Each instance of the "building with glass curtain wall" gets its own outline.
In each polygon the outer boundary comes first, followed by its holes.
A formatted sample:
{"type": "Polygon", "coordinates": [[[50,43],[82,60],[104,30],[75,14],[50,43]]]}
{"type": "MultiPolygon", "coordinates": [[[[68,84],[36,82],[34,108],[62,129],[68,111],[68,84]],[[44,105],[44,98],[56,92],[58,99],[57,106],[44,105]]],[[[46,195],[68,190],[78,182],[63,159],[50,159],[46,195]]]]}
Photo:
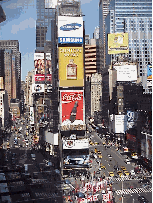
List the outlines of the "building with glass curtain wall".
{"type": "MultiPolygon", "coordinates": [[[[129,35],[129,54],[126,56],[128,57],[130,61],[138,61],[139,71],[138,75],[140,76],[144,90],[145,93],[151,93],[152,91],[152,87],[147,85],[147,66],[148,64],[152,64],[152,1],[150,0],[145,0],[147,1],[141,0],[140,1],[134,0],[114,0],[110,2],[110,10],[105,20],[106,27],[105,31],[107,36],[108,32],[109,33],[116,33],[127,32],[129,35]]],[[[107,49],[107,45],[106,46],[106,63],[109,64],[111,63],[111,59],[108,53],[107,49]]],[[[107,43],[107,38],[106,36],[105,42],[106,40],[106,45],[107,43]]]]}
{"type": "MultiPolygon", "coordinates": [[[[49,43],[50,40],[51,42],[51,19],[52,21],[55,17],[55,9],[52,8],[52,1],[50,0],[37,0],[37,12],[36,29],[36,52],[43,52],[44,50],[45,43],[47,43],[48,46],[52,46],[49,43]]],[[[51,49],[47,51],[51,51],[51,49]]]]}

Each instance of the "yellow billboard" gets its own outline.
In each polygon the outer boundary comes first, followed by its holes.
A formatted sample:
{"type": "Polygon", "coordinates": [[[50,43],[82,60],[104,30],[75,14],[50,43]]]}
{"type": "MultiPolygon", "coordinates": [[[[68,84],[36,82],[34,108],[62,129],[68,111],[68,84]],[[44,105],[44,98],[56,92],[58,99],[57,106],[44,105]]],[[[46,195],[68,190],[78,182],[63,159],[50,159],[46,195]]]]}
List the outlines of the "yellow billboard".
{"type": "Polygon", "coordinates": [[[125,53],[129,53],[129,48],[128,37],[128,33],[114,33],[112,34],[108,34],[108,54],[116,54],[125,53]]]}
{"type": "Polygon", "coordinates": [[[59,87],[71,87],[84,86],[84,77],[83,58],[83,48],[81,47],[60,47],[58,48],[59,62],[59,87]]]}

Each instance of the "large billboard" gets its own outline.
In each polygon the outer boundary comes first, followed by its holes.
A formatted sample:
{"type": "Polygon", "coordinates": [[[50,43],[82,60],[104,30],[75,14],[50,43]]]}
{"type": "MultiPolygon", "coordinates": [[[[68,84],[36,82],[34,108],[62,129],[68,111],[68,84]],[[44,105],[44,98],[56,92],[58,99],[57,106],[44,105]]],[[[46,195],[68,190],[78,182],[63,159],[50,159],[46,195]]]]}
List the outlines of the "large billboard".
{"type": "Polygon", "coordinates": [[[32,93],[43,93],[44,91],[44,84],[32,84],[32,93]]]}
{"type": "Polygon", "coordinates": [[[58,43],[63,44],[67,43],[70,44],[83,44],[83,18],[81,17],[63,16],[58,16],[58,43]]]}
{"type": "Polygon", "coordinates": [[[59,53],[58,51],[59,57],[59,86],[62,87],[71,87],[84,86],[84,77],[83,58],[83,48],[81,47],[59,47],[59,53]]]}
{"type": "Polygon", "coordinates": [[[30,107],[30,124],[33,125],[34,123],[34,107],[30,107]]]}
{"type": "Polygon", "coordinates": [[[45,9],[50,8],[48,9],[52,8],[56,8],[57,4],[57,0],[45,0],[45,9]]]}
{"type": "Polygon", "coordinates": [[[130,65],[126,64],[128,65],[123,65],[119,66],[115,65],[114,67],[117,71],[117,81],[136,81],[137,79],[137,65],[130,65]]]}
{"type": "Polygon", "coordinates": [[[115,115],[115,133],[125,133],[125,132],[127,129],[127,116],[125,115],[115,115]]]}
{"type": "Polygon", "coordinates": [[[85,130],[85,116],[84,97],[84,91],[80,90],[79,91],[75,90],[65,90],[61,91],[60,92],[60,117],[61,129],[62,131],[77,130],[85,130]]]}
{"type": "Polygon", "coordinates": [[[81,139],[79,140],[63,140],[63,149],[85,149],[89,148],[89,140],[87,139],[81,139]]]}
{"type": "Polygon", "coordinates": [[[108,54],[116,54],[125,53],[129,53],[129,48],[128,37],[128,33],[114,33],[112,34],[108,34],[108,54]]]}
{"type": "Polygon", "coordinates": [[[51,59],[51,53],[46,53],[46,71],[45,68],[44,53],[34,53],[34,58],[35,74],[35,82],[36,80],[38,84],[39,80],[41,84],[42,81],[45,81],[45,73],[46,75],[46,81],[49,81],[50,82],[52,78],[52,74],[51,59]]]}

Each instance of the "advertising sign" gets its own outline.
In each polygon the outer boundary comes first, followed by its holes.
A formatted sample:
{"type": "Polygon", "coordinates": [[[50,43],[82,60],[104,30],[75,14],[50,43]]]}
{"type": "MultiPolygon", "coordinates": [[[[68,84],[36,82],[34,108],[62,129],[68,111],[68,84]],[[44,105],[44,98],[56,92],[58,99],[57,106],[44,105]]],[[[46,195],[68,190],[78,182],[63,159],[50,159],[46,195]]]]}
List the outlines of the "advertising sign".
{"type": "Polygon", "coordinates": [[[125,132],[127,129],[127,116],[125,115],[115,115],[115,133],[125,133],[125,132]]]}
{"type": "Polygon", "coordinates": [[[108,54],[116,54],[125,53],[129,53],[129,46],[128,37],[128,33],[114,33],[112,34],[108,34],[108,54]]]}
{"type": "Polygon", "coordinates": [[[34,53],[34,58],[35,74],[35,81],[45,81],[45,73],[46,75],[46,81],[51,81],[52,77],[50,76],[52,76],[51,73],[52,75],[51,62],[51,53],[46,53],[46,71],[45,68],[44,53],[34,53]]]}
{"type": "Polygon", "coordinates": [[[81,139],[79,140],[63,140],[63,149],[84,149],[89,148],[89,143],[88,139],[81,139]]]}
{"type": "Polygon", "coordinates": [[[33,125],[34,123],[34,107],[30,107],[30,124],[33,125]]]}
{"type": "Polygon", "coordinates": [[[109,194],[103,194],[103,201],[107,202],[108,200],[109,202],[109,194]]]}
{"type": "Polygon", "coordinates": [[[4,88],[3,77],[0,77],[0,89],[3,90],[4,88]]]}
{"type": "Polygon", "coordinates": [[[59,86],[62,87],[71,87],[80,86],[84,86],[84,78],[83,59],[83,48],[81,47],[59,47],[59,53],[58,51],[59,57],[59,86]]]}
{"type": "Polygon", "coordinates": [[[127,129],[134,127],[136,124],[137,119],[138,121],[138,112],[134,112],[129,110],[127,112],[127,129]]]}
{"type": "Polygon", "coordinates": [[[152,80],[152,65],[147,65],[147,80],[152,80]]]}
{"type": "Polygon", "coordinates": [[[45,0],[45,8],[56,8],[57,4],[57,0],[45,0]]]}
{"type": "Polygon", "coordinates": [[[81,17],[63,16],[58,16],[58,43],[62,44],[66,43],[71,44],[83,44],[83,18],[81,17]]]}
{"type": "Polygon", "coordinates": [[[44,92],[44,84],[32,84],[32,93],[40,93],[44,92]]]}
{"type": "Polygon", "coordinates": [[[60,92],[60,121],[62,130],[68,130],[72,129],[77,130],[84,130],[85,128],[85,116],[84,99],[84,92],[83,90],[77,91],[78,90],[74,90],[68,91],[70,90],[64,91],[64,90],[60,92]]]}
{"type": "Polygon", "coordinates": [[[132,81],[137,80],[137,66],[135,65],[124,65],[122,66],[114,66],[114,67],[117,71],[117,81],[132,81]]]}

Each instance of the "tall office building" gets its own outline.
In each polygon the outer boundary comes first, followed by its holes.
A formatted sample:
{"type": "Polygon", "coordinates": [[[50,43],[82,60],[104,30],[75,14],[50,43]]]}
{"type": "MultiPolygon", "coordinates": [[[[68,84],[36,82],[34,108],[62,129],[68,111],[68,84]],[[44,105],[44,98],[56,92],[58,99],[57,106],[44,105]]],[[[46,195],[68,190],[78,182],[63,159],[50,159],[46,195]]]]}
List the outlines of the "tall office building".
{"type": "Polygon", "coordinates": [[[15,65],[16,77],[16,85],[17,87],[16,98],[20,99],[21,87],[21,53],[19,51],[19,41],[17,40],[0,40],[0,49],[5,50],[5,49],[10,50],[11,50],[13,51],[9,53],[12,54],[13,54],[15,58],[13,58],[13,62],[14,60],[13,64],[15,65]]]}
{"type": "MultiPolygon", "coordinates": [[[[118,33],[125,32],[129,34],[129,54],[125,55],[129,58],[129,61],[138,61],[139,71],[138,75],[140,76],[144,90],[145,93],[151,93],[152,91],[151,84],[147,82],[147,65],[153,64],[152,63],[152,2],[151,0],[143,1],[134,0],[130,1],[124,0],[122,2],[118,0],[113,0],[110,4],[111,6],[110,11],[105,20],[107,25],[106,28],[106,34],[116,32],[114,33],[118,33]]],[[[107,51],[106,49],[106,59],[107,63],[110,63],[110,56],[108,56],[107,51]]],[[[105,39],[105,43],[107,43],[107,39],[105,39]]]]}
{"type": "Polygon", "coordinates": [[[47,46],[49,50],[46,50],[51,52],[50,41],[51,43],[51,20],[55,19],[55,9],[52,8],[52,1],[48,0],[37,0],[37,12],[36,29],[36,52],[44,52],[44,48],[45,44],[47,46]]]}
{"type": "Polygon", "coordinates": [[[103,71],[105,67],[106,53],[105,49],[106,51],[106,46],[105,37],[106,39],[105,32],[105,19],[107,15],[109,12],[109,8],[110,0],[100,0],[99,3],[99,43],[100,59],[100,68],[103,73],[103,71]]]}

